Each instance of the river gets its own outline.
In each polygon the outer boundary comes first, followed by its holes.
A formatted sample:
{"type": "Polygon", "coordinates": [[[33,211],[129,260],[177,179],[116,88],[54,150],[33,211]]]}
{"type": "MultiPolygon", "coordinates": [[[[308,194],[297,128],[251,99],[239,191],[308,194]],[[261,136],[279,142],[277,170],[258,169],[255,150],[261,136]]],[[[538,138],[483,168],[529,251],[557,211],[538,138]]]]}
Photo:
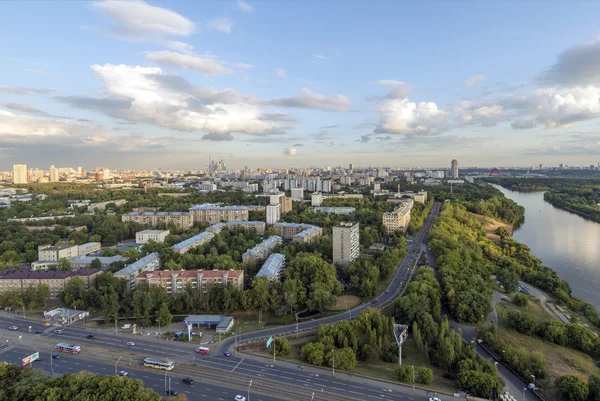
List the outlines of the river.
{"type": "Polygon", "coordinates": [[[561,278],[568,281],[572,289],[572,294],[600,308],[600,224],[585,219],[575,214],[561,210],[544,201],[542,192],[520,192],[508,190],[494,184],[508,198],[513,200],[525,208],[525,222],[513,233],[513,237],[518,241],[527,245],[535,256],[541,259],[544,265],[554,269],[561,278]]]}

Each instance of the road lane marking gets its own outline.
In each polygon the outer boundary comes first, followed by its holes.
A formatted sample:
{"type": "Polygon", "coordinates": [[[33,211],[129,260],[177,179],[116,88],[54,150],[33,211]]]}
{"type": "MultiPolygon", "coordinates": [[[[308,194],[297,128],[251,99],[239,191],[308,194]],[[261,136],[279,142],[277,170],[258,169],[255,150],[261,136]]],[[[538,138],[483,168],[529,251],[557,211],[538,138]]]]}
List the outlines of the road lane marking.
{"type": "Polygon", "coordinates": [[[237,365],[231,370],[231,372],[235,372],[233,371],[242,363],[245,358],[244,358],[237,363],[239,364],[235,364],[237,365]]]}

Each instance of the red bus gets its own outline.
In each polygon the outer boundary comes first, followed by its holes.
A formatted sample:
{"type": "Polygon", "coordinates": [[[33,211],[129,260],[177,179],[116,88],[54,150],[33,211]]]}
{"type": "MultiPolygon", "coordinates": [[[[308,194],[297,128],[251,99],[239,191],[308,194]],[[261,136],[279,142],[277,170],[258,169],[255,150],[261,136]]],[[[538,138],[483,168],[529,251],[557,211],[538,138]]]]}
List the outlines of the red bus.
{"type": "Polygon", "coordinates": [[[55,348],[58,350],[63,352],[78,353],[81,351],[81,347],[77,345],[72,345],[64,343],[58,343],[55,348]]]}
{"type": "Polygon", "coordinates": [[[206,347],[200,347],[195,350],[196,354],[197,353],[208,355],[210,354],[210,349],[206,347]]]}

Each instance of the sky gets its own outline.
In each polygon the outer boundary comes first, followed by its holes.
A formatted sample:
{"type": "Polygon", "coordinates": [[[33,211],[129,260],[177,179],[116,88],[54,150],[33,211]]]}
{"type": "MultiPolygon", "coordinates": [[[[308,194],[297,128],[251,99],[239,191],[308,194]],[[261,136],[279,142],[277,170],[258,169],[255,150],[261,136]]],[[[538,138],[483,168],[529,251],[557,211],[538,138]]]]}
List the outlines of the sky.
{"type": "Polygon", "coordinates": [[[262,1],[99,1],[28,2],[0,1],[0,169],[10,169],[14,162],[47,169],[49,165],[124,168],[206,169],[208,157],[225,160],[229,168],[336,166],[340,165],[405,167],[448,166],[455,157],[462,166],[486,166],[589,165],[600,161],[600,2],[524,2],[262,1]]]}

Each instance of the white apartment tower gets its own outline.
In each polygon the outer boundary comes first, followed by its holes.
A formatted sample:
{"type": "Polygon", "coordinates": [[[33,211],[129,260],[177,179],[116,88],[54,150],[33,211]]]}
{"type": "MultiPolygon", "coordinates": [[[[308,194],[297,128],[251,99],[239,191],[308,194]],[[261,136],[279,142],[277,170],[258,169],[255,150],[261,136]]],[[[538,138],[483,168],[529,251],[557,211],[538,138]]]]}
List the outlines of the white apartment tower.
{"type": "Polygon", "coordinates": [[[281,206],[282,205],[279,204],[275,205],[267,205],[266,208],[266,223],[271,225],[276,223],[279,221],[280,217],[281,210],[281,206]]]}
{"type": "Polygon", "coordinates": [[[333,227],[333,260],[334,264],[340,264],[344,266],[358,258],[360,253],[360,246],[359,223],[345,222],[341,222],[340,225],[333,227]]]}
{"type": "Polygon", "coordinates": [[[450,178],[454,179],[458,179],[459,177],[458,162],[455,158],[451,161],[451,165],[450,178]]]}
{"type": "Polygon", "coordinates": [[[27,169],[27,165],[23,164],[16,164],[14,165],[13,166],[13,183],[16,184],[27,184],[28,182],[27,169]]]}
{"type": "Polygon", "coordinates": [[[52,182],[58,182],[59,180],[59,169],[57,168],[53,165],[51,165],[49,171],[49,181],[52,182]]]}

